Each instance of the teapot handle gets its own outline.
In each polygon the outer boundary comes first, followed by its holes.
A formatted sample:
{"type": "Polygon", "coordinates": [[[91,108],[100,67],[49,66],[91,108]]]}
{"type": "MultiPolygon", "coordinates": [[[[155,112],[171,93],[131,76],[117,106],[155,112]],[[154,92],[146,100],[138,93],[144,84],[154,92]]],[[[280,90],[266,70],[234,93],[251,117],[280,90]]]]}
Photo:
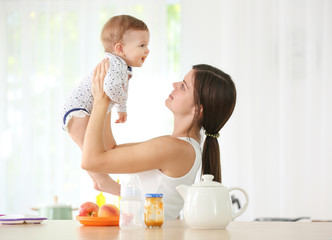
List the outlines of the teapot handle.
{"type": "Polygon", "coordinates": [[[246,210],[248,206],[248,198],[249,200],[247,192],[243,189],[238,187],[232,187],[228,188],[228,190],[229,194],[232,191],[236,190],[240,191],[244,194],[246,202],[245,200],[245,202],[243,207],[237,212],[232,214],[232,219],[234,219],[244,213],[245,209],[246,210]]]}

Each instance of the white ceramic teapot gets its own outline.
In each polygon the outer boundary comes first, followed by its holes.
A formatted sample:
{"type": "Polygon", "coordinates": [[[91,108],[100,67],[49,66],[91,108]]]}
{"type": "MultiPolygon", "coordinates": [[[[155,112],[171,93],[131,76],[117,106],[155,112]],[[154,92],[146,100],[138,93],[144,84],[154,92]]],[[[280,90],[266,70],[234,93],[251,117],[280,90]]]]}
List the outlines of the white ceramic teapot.
{"type": "Polygon", "coordinates": [[[212,181],[214,177],[213,175],[202,175],[202,181],[191,186],[181,185],[177,186],[176,188],[184,200],[184,220],[191,228],[198,229],[223,229],[228,225],[230,221],[239,216],[247,209],[248,203],[248,195],[243,189],[236,187],[227,188],[218,182],[212,181]],[[234,213],[231,199],[230,192],[234,190],[239,190],[245,195],[245,202],[242,208],[238,212],[234,213]]]}

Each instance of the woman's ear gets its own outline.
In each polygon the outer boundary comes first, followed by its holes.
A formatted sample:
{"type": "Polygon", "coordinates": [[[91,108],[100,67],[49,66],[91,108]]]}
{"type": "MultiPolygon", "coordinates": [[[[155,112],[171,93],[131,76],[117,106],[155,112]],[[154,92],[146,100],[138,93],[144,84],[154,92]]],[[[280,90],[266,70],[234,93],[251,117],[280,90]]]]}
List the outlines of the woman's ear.
{"type": "Polygon", "coordinates": [[[124,49],[122,43],[117,43],[114,48],[117,55],[122,56],[124,55],[124,49]]]}
{"type": "Polygon", "coordinates": [[[204,106],[200,105],[200,117],[203,117],[203,107],[204,106]]]}
{"type": "Polygon", "coordinates": [[[199,110],[200,111],[199,114],[200,118],[204,117],[203,116],[203,107],[201,104],[199,110]]]}
{"type": "Polygon", "coordinates": [[[193,113],[196,114],[198,110],[199,112],[200,110],[199,114],[199,117],[202,118],[203,116],[203,107],[201,104],[199,108],[198,106],[194,107],[193,111],[194,109],[193,113]]]}

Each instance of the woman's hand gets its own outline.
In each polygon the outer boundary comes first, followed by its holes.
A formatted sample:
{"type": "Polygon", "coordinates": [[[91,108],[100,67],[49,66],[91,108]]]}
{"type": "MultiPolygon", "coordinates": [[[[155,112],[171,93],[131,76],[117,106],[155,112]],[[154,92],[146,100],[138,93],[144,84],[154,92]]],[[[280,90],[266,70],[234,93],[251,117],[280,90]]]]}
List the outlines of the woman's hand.
{"type": "Polygon", "coordinates": [[[107,111],[109,104],[111,100],[104,91],[103,88],[104,79],[109,68],[109,64],[108,59],[104,59],[103,61],[98,64],[94,72],[92,81],[91,90],[94,99],[93,106],[85,133],[82,152],[82,168],[87,169],[91,169],[94,173],[93,169],[97,168],[103,165],[104,160],[103,156],[105,152],[105,144],[107,147],[107,149],[112,149],[116,144],[112,134],[110,123],[111,113],[107,115],[107,111]],[[107,132],[104,139],[104,132],[107,128],[107,132]],[[106,123],[106,119],[108,120],[108,124],[106,123]],[[105,138],[106,144],[103,142],[105,138]]]}
{"type": "Polygon", "coordinates": [[[107,72],[109,68],[109,60],[107,59],[105,59],[99,63],[95,69],[93,75],[91,90],[94,100],[95,101],[104,101],[109,103],[110,102],[110,98],[108,97],[104,91],[103,86],[104,80],[107,72]]]}

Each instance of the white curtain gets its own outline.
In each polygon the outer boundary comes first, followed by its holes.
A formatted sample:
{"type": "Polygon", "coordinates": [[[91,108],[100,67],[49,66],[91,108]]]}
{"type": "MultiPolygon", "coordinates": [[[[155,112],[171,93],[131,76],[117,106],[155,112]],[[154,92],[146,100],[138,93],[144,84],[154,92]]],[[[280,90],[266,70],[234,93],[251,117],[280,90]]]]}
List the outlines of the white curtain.
{"type": "MultiPolygon", "coordinates": [[[[15,213],[22,214],[31,213],[30,208],[53,202],[53,196],[57,195],[59,202],[72,204],[74,208],[86,201],[95,201],[95,196],[99,193],[93,189],[91,181],[86,173],[80,166],[80,150],[60,127],[59,111],[66,97],[77,82],[92,70],[103,57],[103,50],[99,39],[101,27],[110,17],[119,14],[130,14],[145,21],[150,30],[150,55],[142,68],[135,68],[129,91],[128,110],[128,121],[124,124],[114,126],[118,142],[129,141],[142,141],[152,137],[169,133],[171,116],[163,104],[171,89],[171,81],[168,77],[167,2],[162,0],[128,1],[37,0],[0,0],[0,110],[0,213],[15,213]]],[[[114,201],[109,194],[106,201],[114,201]]]]}
{"type": "Polygon", "coordinates": [[[182,8],[181,17],[182,21],[181,44],[182,68],[185,72],[190,65],[202,62],[216,65],[231,75],[237,86],[238,98],[234,114],[221,133],[220,141],[223,182],[226,186],[239,186],[247,190],[251,201],[247,212],[239,220],[251,220],[258,217],[298,217],[307,216],[313,219],[332,219],[332,149],[332,0],[252,0],[248,1],[234,0],[220,0],[196,1],[184,0],[180,2],[182,8]]]}

